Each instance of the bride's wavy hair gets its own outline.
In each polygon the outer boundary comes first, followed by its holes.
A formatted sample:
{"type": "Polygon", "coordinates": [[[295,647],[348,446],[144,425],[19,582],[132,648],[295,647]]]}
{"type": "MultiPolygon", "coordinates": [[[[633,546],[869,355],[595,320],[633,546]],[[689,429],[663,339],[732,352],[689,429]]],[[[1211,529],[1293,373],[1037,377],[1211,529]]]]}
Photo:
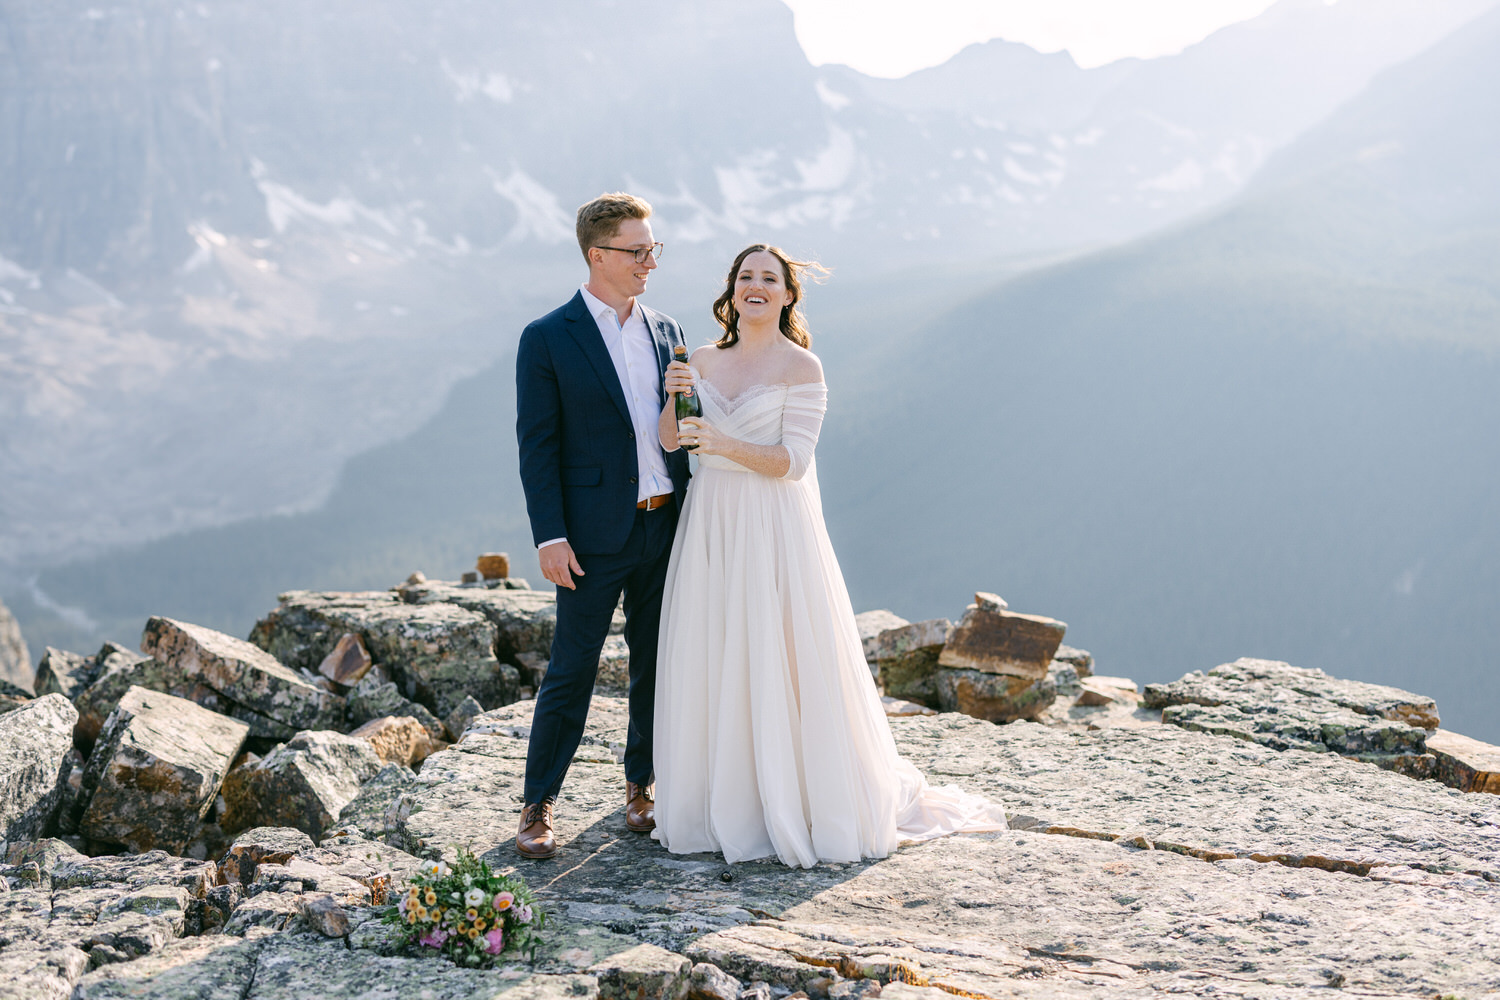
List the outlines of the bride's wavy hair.
{"type": "Polygon", "coordinates": [[[727,276],[725,289],[713,304],[713,315],[725,332],[714,345],[722,349],[730,347],[738,341],[738,312],[734,304],[734,290],[737,276],[745,259],[755,252],[768,252],[780,261],[786,286],[793,298],[781,311],[779,327],[782,334],[800,347],[810,348],[811,338],[805,319],[798,307],[802,297],[802,279],[807,278],[820,282],[831,272],[816,261],[794,259],[779,247],[758,242],[749,246],[740,252],[734,260],[727,276]]]}

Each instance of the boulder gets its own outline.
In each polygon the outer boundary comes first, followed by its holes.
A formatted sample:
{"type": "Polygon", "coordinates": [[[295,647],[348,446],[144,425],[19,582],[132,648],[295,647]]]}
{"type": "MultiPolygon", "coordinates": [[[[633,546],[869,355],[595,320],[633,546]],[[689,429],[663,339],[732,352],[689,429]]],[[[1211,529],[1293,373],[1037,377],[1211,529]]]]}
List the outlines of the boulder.
{"type": "Polygon", "coordinates": [[[1057,695],[1056,683],[1045,671],[1040,679],[1035,680],[1004,674],[964,669],[942,668],[936,672],[935,685],[939,704],[944,712],[960,712],[975,718],[1000,723],[1037,718],[1053,703],[1057,695]]]}
{"type": "Polygon", "coordinates": [[[342,938],[347,937],[351,930],[351,923],[348,912],[343,904],[334,895],[327,893],[320,893],[303,897],[301,907],[302,916],[313,930],[327,937],[342,938]]]}
{"type": "MultiPolygon", "coordinates": [[[[290,666],[316,668],[331,654],[344,633],[359,634],[374,663],[384,667],[405,697],[420,703],[441,716],[453,710],[466,694],[491,707],[519,698],[519,675],[514,666],[505,669],[496,657],[497,635],[495,626],[482,614],[446,601],[408,602],[395,595],[293,593],[282,595],[281,605],[252,630],[252,642],[275,655],[285,655],[290,666]]],[[[511,592],[474,590],[442,585],[438,589],[455,594],[474,595],[511,592]]],[[[428,593],[433,585],[422,582],[402,586],[401,595],[428,593]]]]}
{"type": "Polygon", "coordinates": [[[123,697],[105,725],[82,776],[80,833],[96,841],[124,845],[136,853],[158,849],[179,854],[196,834],[198,825],[211,808],[223,779],[250,729],[246,724],[215,713],[185,699],[133,686],[123,697]]]}
{"type": "Polygon", "coordinates": [[[282,826],[300,829],[316,840],[336,825],[341,811],[357,795],[360,785],[378,772],[383,764],[368,741],[329,731],[303,731],[262,758],[232,770],[223,783],[227,809],[222,825],[229,835],[253,826],[282,826]]]}
{"type": "Polygon", "coordinates": [[[51,693],[57,693],[72,701],[93,683],[99,672],[98,659],[60,650],[49,646],[45,651],[38,665],[35,680],[35,690],[38,697],[51,693]]]}
{"type": "Polygon", "coordinates": [[[510,571],[510,560],[507,553],[486,553],[479,556],[476,563],[476,570],[485,581],[503,579],[509,577],[510,571]]]}
{"type": "Polygon", "coordinates": [[[863,646],[866,659],[873,662],[874,658],[874,643],[879,634],[885,630],[897,628],[909,624],[907,620],[888,610],[865,611],[855,616],[856,626],[863,646]]]}
{"type": "Polygon", "coordinates": [[[0,680],[7,681],[30,693],[33,683],[33,673],[30,654],[17,621],[4,603],[0,601],[0,680]]]}
{"type": "Polygon", "coordinates": [[[398,763],[414,768],[433,753],[446,747],[446,743],[433,739],[421,722],[411,717],[385,716],[365,723],[348,735],[368,741],[384,763],[398,763]]]}
{"type": "Polygon", "coordinates": [[[335,726],[343,721],[344,701],[284,665],[263,650],[247,642],[204,627],[153,616],[146,625],[140,649],[160,662],[172,666],[230,701],[230,714],[251,724],[252,735],[283,736],[284,731],[335,726]]]}
{"type": "Polygon", "coordinates": [[[689,1000],[739,1000],[742,990],[742,985],[739,980],[710,963],[698,963],[692,967],[689,978],[688,995],[689,1000]]]}
{"type": "Polygon", "coordinates": [[[1069,664],[1074,668],[1077,676],[1081,678],[1091,676],[1093,672],[1094,660],[1090,652],[1062,644],[1053,655],[1054,662],[1061,662],[1069,664]]]}
{"type": "Polygon", "coordinates": [[[443,739],[446,733],[443,723],[426,707],[403,696],[394,682],[380,682],[372,672],[348,696],[348,720],[351,725],[360,726],[372,720],[389,716],[415,718],[434,740],[443,739]]]}
{"type": "Polygon", "coordinates": [[[108,718],[125,694],[134,686],[187,699],[211,711],[227,715],[233,707],[217,691],[176,667],[109,642],[96,659],[98,669],[94,679],[73,701],[80,715],[74,734],[77,745],[86,752],[92,748],[108,718]]]}
{"type": "Polygon", "coordinates": [[[887,695],[936,707],[938,700],[935,679],[938,661],[954,625],[950,620],[943,618],[902,625],[881,631],[867,647],[867,658],[875,664],[883,689],[887,695]]]}
{"type": "Polygon", "coordinates": [[[262,863],[284,865],[297,855],[309,852],[316,846],[311,838],[301,830],[287,827],[258,827],[245,830],[236,836],[219,864],[221,875],[226,881],[248,885],[254,882],[258,866],[262,863]]]}
{"type": "Polygon", "coordinates": [[[1437,758],[1437,777],[1446,784],[1466,792],[1482,792],[1500,795],[1500,747],[1439,728],[1425,740],[1426,749],[1437,758]]]}
{"type": "Polygon", "coordinates": [[[1001,675],[1033,681],[1043,679],[1066,631],[1065,623],[1046,617],[1009,612],[997,597],[980,592],[951,632],[939,658],[939,664],[944,667],[1001,675]]]}
{"type": "Polygon", "coordinates": [[[0,716],[0,839],[7,843],[32,840],[43,835],[56,812],[70,768],[69,763],[73,729],[77,719],[77,712],[61,694],[51,693],[0,716]]]}
{"type": "Polygon", "coordinates": [[[1139,703],[1141,699],[1135,682],[1131,679],[1098,675],[1083,678],[1079,685],[1081,690],[1075,704],[1084,707],[1099,707],[1119,702],[1139,703]]]}
{"type": "Polygon", "coordinates": [[[345,632],[339,639],[334,648],[319,664],[318,673],[336,683],[347,687],[357,684],[369,671],[372,665],[372,659],[361,637],[356,633],[345,632]]]}
{"type": "Polygon", "coordinates": [[[595,964],[588,970],[598,977],[598,995],[601,1000],[678,1000],[687,994],[693,963],[684,956],[649,943],[642,943],[595,964]]]}
{"type": "Polygon", "coordinates": [[[473,720],[484,711],[483,706],[470,696],[466,696],[464,700],[443,720],[449,742],[457,742],[473,720]]]}

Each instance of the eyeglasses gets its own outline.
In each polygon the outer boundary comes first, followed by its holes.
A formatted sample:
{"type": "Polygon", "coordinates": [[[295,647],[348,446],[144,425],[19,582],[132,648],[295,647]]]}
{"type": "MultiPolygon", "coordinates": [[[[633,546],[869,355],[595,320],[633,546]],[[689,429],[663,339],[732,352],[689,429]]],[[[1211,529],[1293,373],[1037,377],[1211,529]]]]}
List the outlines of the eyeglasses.
{"type": "Polygon", "coordinates": [[[664,253],[664,243],[657,242],[648,247],[636,249],[601,246],[596,248],[633,254],[636,263],[644,263],[648,255],[659,261],[664,253]]]}

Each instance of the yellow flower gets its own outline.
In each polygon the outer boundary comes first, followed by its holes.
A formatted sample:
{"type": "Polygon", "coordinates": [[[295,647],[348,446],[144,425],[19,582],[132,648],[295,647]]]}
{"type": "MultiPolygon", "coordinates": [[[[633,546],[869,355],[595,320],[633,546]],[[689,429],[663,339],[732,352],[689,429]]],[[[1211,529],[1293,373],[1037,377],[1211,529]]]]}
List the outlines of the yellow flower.
{"type": "Polygon", "coordinates": [[[480,933],[479,928],[472,927],[467,930],[466,935],[470,940],[478,940],[480,933]]]}
{"type": "Polygon", "coordinates": [[[412,909],[407,912],[406,917],[408,924],[416,924],[418,917],[416,910],[412,909]]]}
{"type": "Polygon", "coordinates": [[[467,924],[461,921],[456,924],[456,932],[461,934],[466,933],[469,928],[467,924]]]}
{"type": "Polygon", "coordinates": [[[429,906],[434,906],[437,902],[437,896],[430,887],[426,892],[424,898],[424,902],[429,906]]]}
{"type": "Polygon", "coordinates": [[[488,924],[483,918],[475,921],[474,926],[475,930],[482,932],[488,924]]]}
{"type": "Polygon", "coordinates": [[[478,917],[478,910],[470,906],[465,912],[467,920],[471,922],[475,921],[478,917]]]}
{"type": "Polygon", "coordinates": [[[419,919],[424,921],[429,919],[429,912],[425,907],[418,905],[415,909],[419,919]]]}

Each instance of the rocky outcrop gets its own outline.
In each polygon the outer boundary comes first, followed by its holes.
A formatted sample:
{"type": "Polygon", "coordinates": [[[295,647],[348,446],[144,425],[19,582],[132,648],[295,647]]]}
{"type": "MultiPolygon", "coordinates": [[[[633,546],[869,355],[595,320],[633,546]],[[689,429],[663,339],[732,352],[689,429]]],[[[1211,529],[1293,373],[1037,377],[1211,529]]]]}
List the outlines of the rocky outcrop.
{"type": "Polygon", "coordinates": [[[348,722],[357,727],[383,717],[412,718],[422,725],[432,739],[442,739],[446,732],[444,724],[426,707],[403,696],[394,681],[381,682],[375,675],[369,675],[348,695],[348,722]]]}
{"type": "Polygon", "coordinates": [[[57,809],[69,771],[69,754],[72,749],[72,735],[77,713],[60,694],[47,694],[26,705],[0,716],[0,841],[7,843],[34,839],[44,834],[57,809]]]}
{"type": "Polygon", "coordinates": [[[432,738],[425,727],[415,718],[386,716],[368,722],[349,733],[351,737],[365,740],[371,744],[383,763],[399,763],[409,767],[417,766],[434,752],[444,748],[447,744],[432,738]]]}
{"type": "Polygon", "coordinates": [[[980,592],[951,633],[938,658],[937,690],[941,707],[999,723],[1040,716],[1056,697],[1056,684],[1048,672],[1067,626],[1052,618],[1009,612],[1004,601],[992,594],[980,592]]]}
{"type": "Polygon", "coordinates": [[[1446,784],[1466,792],[1482,792],[1500,795],[1500,748],[1447,730],[1438,729],[1426,738],[1426,750],[1436,758],[1436,776],[1446,784]]]}
{"type": "Polygon", "coordinates": [[[80,832],[95,841],[121,845],[137,853],[159,848],[179,855],[198,832],[199,825],[210,810],[225,775],[249,732],[247,724],[210,711],[191,701],[133,686],[121,699],[102,730],[82,776],[80,832]]]}
{"type": "Polygon", "coordinates": [[[184,698],[211,710],[228,714],[229,706],[216,691],[174,665],[157,661],[112,642],[106,644],[93,661],[93,680],[73,699],[79,715],[74,737],[79,748],[86,752],[93,746],[109,717],[126,693],[135,686],[184,698]]]}
{"type": "Polygon", "coordinates": [[[292,827],[303,831],[316,840],[335,827],[343,808],[357,796],[361,784],[379,772],[383,762],[369,742],[334,732],[305,730],[264,757],[236,768],[224,780],[223,793],[227,808],[222,826],[230,834],[255,826],[292,827]]]}
{"type": "Polygon", "coordinates": [[[4,603],[0,601],[0,679],[28,691],[33,690],[33,674],[30,654],[16,619],[4,603]]]}
{"type": "MultiPolygon", "coordinates": [[[[469,694],[490,707],[519,698],[519,673],[514,665],[502,665],[496,656],[497,628],[483,615],[449,601],[408,602],[394,593],[317,594],[308,591],[282,595],[280,606],[255,626],[250,640],[290,666],[316,669],[332,654],[344,634],[358,635],[375,665],[383,667],[404,696],[421,704],[442,718],[469,694]]],[[[464,594],[531,594],[527,591],[450,588],[464,594]]],[[[427,584],[409,586],[414,594],[427,584]]]]}
{"type": "Polygon", "coordinates": [[[227,699],[227,713],[250,724],[252,734],[281,737],[301,729],[339,727],[343,723],[344,699],[325,690],[250,643],[206,628],[155,616],[146,625],[141,644],[142,651],[227,699]]]}
{"type": "Polygon", "coordinates": [[[1426,753],[1427,730],[1411,723],[1438,725],[1438,715],[1432,700],[1387,687],[1331,678],[1319,670],[1294,667],[1282,662],[1243,658],[1204,673],[1196,672],[1172,683],[1147,685],[1143,696],[1148,707],[1162,709],[1162,721],[1189,729],[1230,736],[1279,750],[1296,749],[1354,756],[1426,778],[1436,773],[1436,759],[1426,753]]]}

